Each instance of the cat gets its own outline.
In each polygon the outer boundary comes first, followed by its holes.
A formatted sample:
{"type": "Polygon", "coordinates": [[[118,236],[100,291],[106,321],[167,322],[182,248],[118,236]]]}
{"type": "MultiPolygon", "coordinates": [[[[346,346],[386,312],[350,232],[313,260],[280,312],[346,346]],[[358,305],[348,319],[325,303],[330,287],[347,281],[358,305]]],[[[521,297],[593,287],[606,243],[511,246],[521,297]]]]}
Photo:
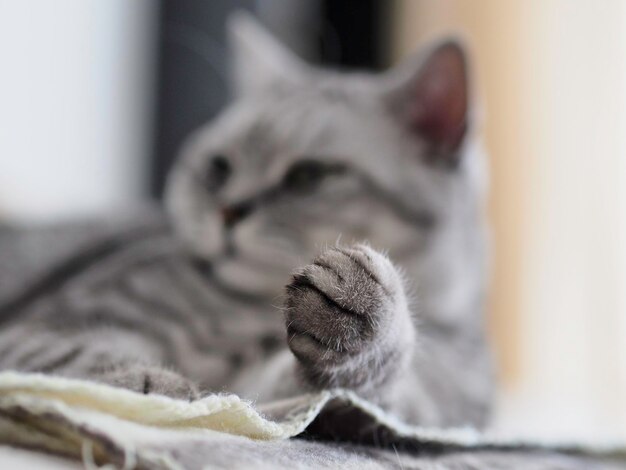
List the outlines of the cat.
{"type": "MultiPolygon", "coordinates": [[[[234,68],[234,102],[215,120],[189,136],[168,179],[166,195],[167,223],[158,215],[128,219],[117,232],[109,227],[106,235],[72,238],[60,228],[62,240],[71,240],[70,257],[49,270],[39,269],[32,283],[13,281],[11,295],[0,296],[0,367],[92,379],[142,392],[194,399],[206,391],[233,391],[260,402],[332,387],[346,387],[406,421],[423,425],[483,425],[488,418],[493,387],[492,367],[482,319],[486,285],[486,234],[482,211],[485,186],[484,156],[477,135],[469,63],[462,43],[446,39],[384,74],[329,71],[309,66],[288,51],[248,15],[240,13],[229,22],[234,68]]],[[[33,233],[17,230],[11,235],[5,230],[0,250],[29,257],[33,233]]],[[[36,246],[53,247],[41,234],[36,246]]]]}

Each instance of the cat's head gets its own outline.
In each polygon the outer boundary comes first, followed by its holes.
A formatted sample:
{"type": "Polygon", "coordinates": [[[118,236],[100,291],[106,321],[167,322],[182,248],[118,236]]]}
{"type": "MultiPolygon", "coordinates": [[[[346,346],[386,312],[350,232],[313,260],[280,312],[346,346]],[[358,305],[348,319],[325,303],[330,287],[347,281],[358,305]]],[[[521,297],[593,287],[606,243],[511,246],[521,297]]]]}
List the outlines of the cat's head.
{"type": "Polygon", "coordinates": [[[258,293],[274,294],[280,291],[293,268],[305,263],[325,245],[366,240],[401,264],[434,258],[435,270],[446,269],[446,257],[457,256],[474,243],[458,234],[479,225],[480,159],[476,154],[467,58],[462,46],[456,41],[444,41],[385,74],[341,73],[318,69],[304,63],[279,44],[249,16],[239,14],[230,23],[234,62],[235,101],[213,122],[195,132],[187,141],[168,181],[167,204],[176,229],[195,254],[211,262],[213,274],[230,287],[258,293]]]}

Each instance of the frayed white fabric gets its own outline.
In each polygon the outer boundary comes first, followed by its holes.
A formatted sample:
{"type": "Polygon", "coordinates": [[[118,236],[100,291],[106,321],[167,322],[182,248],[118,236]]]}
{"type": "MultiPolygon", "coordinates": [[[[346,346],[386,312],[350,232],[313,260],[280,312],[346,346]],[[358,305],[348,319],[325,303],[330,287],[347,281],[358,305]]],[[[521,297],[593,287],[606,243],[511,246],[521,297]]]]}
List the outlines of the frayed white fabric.
{"type": "MultiPolygon", "coordinates": [[[[431,468],[432,459],[439,459],[440,468],[448,468],[446,462],[456,457],[486,459],[492,463],[501,459],[546,462],[556,459],[561,467],[586,468],[581,462],[600,468],[625,468],[626,448],[617,445],[591,446],[539,443],[500,439],[468,429],[443,430],[418,428],[405,425],[375,406],[344,390],[328,391],[256,406],[233,395],[211,395],[191,403],[160,396],[146,395],[86,381],[4,371],[0,376],[0,443],[37,449],[81,459],[87,468],[106,463],[119,468],[235,468],[253,465],[257,468],[329,468],[340,465],[346,468],[384,468],[395,465],[431,468]],[[317,442],[287,439],[299,435],[316,438],[317,442]],[[324,445],[319,440],[331,441],[324,445]]],[[[550,466],[536,465],[529,468],[553,468],[550,466]]],[[[450,461],[451,467],[459,463],[450,461]]]]}

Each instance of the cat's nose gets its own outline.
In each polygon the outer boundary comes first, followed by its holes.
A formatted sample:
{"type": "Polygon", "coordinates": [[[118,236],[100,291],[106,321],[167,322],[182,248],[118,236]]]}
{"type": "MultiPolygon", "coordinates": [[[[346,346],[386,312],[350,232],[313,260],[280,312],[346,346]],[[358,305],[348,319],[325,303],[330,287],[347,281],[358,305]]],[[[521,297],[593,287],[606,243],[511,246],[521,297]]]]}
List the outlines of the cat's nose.
{"type": "Polygon", "coordinates": [[[227,206],[223,206],[220,210],[221,215],[225,225],[228,227],[232,227],[233,226],[244,218],[250,213],[252,208],[250,203],[240,203],[227,206]]]}

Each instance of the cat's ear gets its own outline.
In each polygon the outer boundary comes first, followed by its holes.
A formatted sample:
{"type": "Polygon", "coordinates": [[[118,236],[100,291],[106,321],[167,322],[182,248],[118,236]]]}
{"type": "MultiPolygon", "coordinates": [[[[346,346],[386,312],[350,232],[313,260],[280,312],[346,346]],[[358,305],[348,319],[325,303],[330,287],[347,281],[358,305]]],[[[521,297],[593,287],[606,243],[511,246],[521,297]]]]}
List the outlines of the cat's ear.
{"type": "Polygon", "coordinates": [[[231,51],[233,72],[235,84],[235,93],[239,95],[264,92],[269,86],[283,82],[296,81],[302,76],[305,65],[301,60],[279,42],[248,12],[242,10],[234,13],[230,17],[228,23],[228,34],[231,51]]]}
{"type": "Polygon", "coordinates": [[[442,164],[453,165],[458,162],[460,148],[468,131],[470,107],[468,61],[464,46],[457,40],[446,40],[435,45],[426,54],[412,58],[391,71],[385,78],[385,95],[396,115],[411,132],[426,143],[429,157],[442,164]]]}

